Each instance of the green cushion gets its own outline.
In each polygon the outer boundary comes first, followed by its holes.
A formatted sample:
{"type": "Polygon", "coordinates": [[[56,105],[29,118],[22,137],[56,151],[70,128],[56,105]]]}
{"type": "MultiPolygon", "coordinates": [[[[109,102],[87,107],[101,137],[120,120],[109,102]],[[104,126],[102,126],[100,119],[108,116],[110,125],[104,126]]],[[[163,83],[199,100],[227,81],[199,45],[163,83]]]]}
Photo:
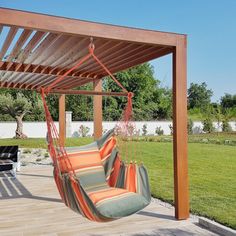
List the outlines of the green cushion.
{"type": "Polygon", "coordinates": [[[124,198],[112,199],[103,203],[103,204],[97,206],[97,210],[104,216],[112,218],[119,218],[127,216],[135,213],[139,211],[148,205],[149,203],[144,197],[138,194],[132,192],[132,194],[130,191],[129,195],[124,198]]]}

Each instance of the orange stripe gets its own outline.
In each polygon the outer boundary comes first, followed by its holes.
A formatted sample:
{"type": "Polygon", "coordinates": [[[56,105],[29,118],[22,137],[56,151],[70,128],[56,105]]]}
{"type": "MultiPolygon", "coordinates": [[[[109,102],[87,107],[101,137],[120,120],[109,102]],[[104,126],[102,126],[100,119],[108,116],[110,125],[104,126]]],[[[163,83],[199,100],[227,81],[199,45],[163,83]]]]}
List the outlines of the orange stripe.
{"type": "Polygon", "coordinates": [[[127,168],[126,184],[126,189],[131,192],[136,192],[136,183],[135,185],[136,173],[135,164],[129,164],[127,168]]]}
{"type": "Polygon", "coordinates": [[[116,145],[116,139],[113,137],[111,137],[100,150],[101,159],[103,160],[103,158],[104,158],[111,153],[113,149],[116,145]]]}
{"type": "Polygon", "coordinates": [[[121,194],[127,193],[127,190],[123,189],[115,188],[111,188],[113,189],[109,189],[109,191],[104,191],[96,193],[94,193],[90,195],[89,195],[94,204],[95,204],[102,200],[116,196],[123,195],[121,194]]]}
{"type": "Polygon", "coordinates": [[[88,195],[91,196],[98,193],[103,193],[104,192],[111,191],[111,188],[107,188],[105,189],[97,190],[89,192],[88,195]]]}
{"type": "Polygon", "coordinates": [[[72,184],[73,189],[76,195],[76,197],[80,204],[80,206],[83,212],[88,219],[95,221],[102,221],[96,217],[97,216],[93,215],[84,199],[83,199],[82,195],[78,186],[78,183],[71,177],[70,177],[72,184]]]}
{"type": "Polygon", "coordinates": [[[92,153],[90,154],[81,154],[80,156],[80,154],[72,156],[68,156],[72,164],[72,165],[78,163],[83,164],[81,165],[86,164],[97,162],[101,162],[101,158],[99,153],[92,153]]]}
{"type": "Polygon", "coordinates": [[[95,153],[97,154],[91,155],[86,154],[74,156],[73,157],[69,157],[69,160],[61,159],[59,161],[60,168],[62,172],[68,172],[73,170],[95,166],[102,166],[101,158],[99,153],[95,153]],[[71,164],[68,170],[68,164],[65,162],[70,162],[71,164]]]}

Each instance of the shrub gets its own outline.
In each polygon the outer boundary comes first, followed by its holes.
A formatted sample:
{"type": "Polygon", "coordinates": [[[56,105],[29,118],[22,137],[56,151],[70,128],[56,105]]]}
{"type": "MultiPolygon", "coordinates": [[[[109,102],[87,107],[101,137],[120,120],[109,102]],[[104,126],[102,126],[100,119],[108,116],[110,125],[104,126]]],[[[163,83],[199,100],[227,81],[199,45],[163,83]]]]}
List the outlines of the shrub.
{"type": "Polygon", "coordinates": [[[222,131],[225,132],[231,132],[232,130],[232,128],[229,123],[227,119],[224,119],[222,122],[222,131]]]}
{"type": "Polygon", "coordinates": [[[173,127],[171,123],[169,126],[171,134],[172,136],[173,134],[173,127]]]}
{"type": "Polygon", "coordinates": [[[154,142],[155,140],[155,138],[153,137],[149,137],[148,141],[150,142],[154,142]]]}
{"type": "Polygon", "coordinates": [[[86,137],[88,134],[90,130],[90,128],[83,125],[82,124],[79,128],[79,133],[82,137],[86,137]]]}
{"type": "Polygon", "coordinates": [[[145,136],[147,135],[147,124],[144,124],[142,128],[142,135],[145,136]]]}
{"type": "Polygon", "coordinates": [[[155,132],[157,135],[163,135],[164,134],[164,130],[160,128],[162,127],[161,126],[157,126],[155,132]]]}
{"type": "Polygon", "coordinates": [[[31,150],[29,149],[23,149],[23,152],[24,154],[31,153],[31,150]]]}
{"type": "Polygon", "coordinates": [[[212,120],[211,118],[207,117],[208,118],[204,119],[202,123],[203,123],[203,131],[207,133],[211,133],[214,132],[215,129],[213,125],[212,120]]]}
{"type": "Polygon", "coordinates": [[[49,157],[49,153],[47,152],[45,152],[44,155],[45,158],[49,157]]]}
{"type": "Polygon", "coordinates": [[[134,123],[128,123],[127,128],[128,135],[131,136],[135,135],[135,132],[136,128],[134,123]]]}
{"type": "Polygon", "coordinates": [[[193,134],[193,121],[190,119],[188,119],[187,127],[188,131],[188,134],[193,134]]]}

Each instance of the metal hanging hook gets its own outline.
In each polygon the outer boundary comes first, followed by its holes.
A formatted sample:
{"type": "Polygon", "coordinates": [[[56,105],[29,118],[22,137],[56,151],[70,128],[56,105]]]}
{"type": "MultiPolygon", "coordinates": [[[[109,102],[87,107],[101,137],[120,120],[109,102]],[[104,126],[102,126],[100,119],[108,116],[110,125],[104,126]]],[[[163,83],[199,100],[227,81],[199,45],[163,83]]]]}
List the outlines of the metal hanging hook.
{"type": "Polygon", "coordinates": [[[93,37],[90,37],[89,51],[92,52],[94,51],[95,47],[94,43],[93,42],[93,37]]]}

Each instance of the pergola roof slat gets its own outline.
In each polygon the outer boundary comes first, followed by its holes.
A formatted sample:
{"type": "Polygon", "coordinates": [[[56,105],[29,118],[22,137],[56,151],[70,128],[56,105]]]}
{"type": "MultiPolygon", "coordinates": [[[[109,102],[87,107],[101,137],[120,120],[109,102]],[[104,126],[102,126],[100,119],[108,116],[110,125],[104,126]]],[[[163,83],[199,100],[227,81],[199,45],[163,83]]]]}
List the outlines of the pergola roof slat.
{"type": "MultiPolygon", "coordinates": [[[[159,48],[148,47],[145,45],[141,46],[141,48],[137,48],[126,52],[127,53],[122,53],[119,55],[115,57],[122,61],[123,64],[127,63],[133,64],[132,62],[137,59],[141,57],[145,57],[151,54],[155,53],[161,49],[159,48]]],[[[119,61],[112,59],[114,60],[110,60],[109,66],[106,66],[114,73],[118,71],[115,68],[118,66],[120,66],[119,61]]],[[[98,74],[103,74],[104,70],[100,67],[100,69],[95,72],[98,74]]]]}
{"type": "MultiPolygon", "coordinates": [[[[56,57],[50,61],[47,62],[47,64],[52,65],[56,64],[55,67],[56,68],[60,67],[60,70],[64,70],[64,69],[68,70],[68,68],[71,68],[78,60],[81,57],[85,54],[87,47],[87,46],[89,43],[89,39],[82,40],[84,39],[81,38],[73,39],[72,37],[73,40],[77,40],[73,43],[73,41],[69,46],[68,50],[63,52],[60,51],[56,57]],[[61,55],[62,57],[64,54],[64,59],[61,59],[61,55]],[[71,50],[71,46],[73,49],[74,50],[71,50]],[[72,45],[73,45],[75,46],[73,47],[72,45]]],[[[66,46],[68,46],[67,44],[66,46]]]]}
{"type": "MultiPolygon", "coordinates": [[[[116,43],[114,46],[115,47],[108,48],[104,53],[100,53],[98,47],[98,50],[95,50],[96,55],[98,52],[100,60],[105,64],[112,63],[113,60],[119,60],[119,56],[121,55],[125,55],[128,52],[132,52],[133,50],[137,50],[137,48],[141,48],[145,46],[143,45],[141,45],[135,46],[131,44],[127,44],[123,45],[124,44],[118,44],[119,46],[118,48],[116,43]]],[[[91,70],[91,68],[94,70],[102,68],[97,64],[95,65],[91,63],[90,64],[86,63],[88,64],[81,66],[81,70],[91,70]]]]}
{"type": "MultiPolygon", "coordinates": [[[[183,38],[184,35],[131,28],[101,24],[38,14],[7,9],[0,8],[0,26],[5,27],[10,27],[9,31],[0,53],[1,57],[5,55],[11,43],[13,43],[11,52],[5,61],[0,60],[0,71],[1,87],[27,88],[36,89],[42,86],[47,86],[57,77],[62,75],[76,64],[80,58],[84,57],[88,52],[88,48],[90,41],[90,37],[93,37],[93,41],[95,45],[95,55],[114,73],[118,72],[142,63],[173,52],[176,42],[179,37],[183,38]],[[23,30],[15,41],[13,40],[19,28],[23,30]],[[3,73],[6,71],[10,73],[3,73]]],[[[100,79],[106,75],[104,71],[92,57],[83,64],[71,72],[64,80],[57,84],[57,88],[70,89],[100,79]]]]}
{"type": "Polygon", "coordinates": [[[11,27],[3,44],[0,52],[0,59],[1,61],[4,57],[8,49],[18,30],[18,28],[16,27],[11,27]]]}
{"type": "Polygon", "coordinates": [[[74,56],[78,52],[80,48],[82,48],[86,47],[88,43],[88,39],[86,38],[82,38],[77,44],[71,45],[70,46],[69,50],[62,55],[56,60],[51,63],[51,67],[52,66],[56,69],[65,67],[65,64],[70,62],[74,56]]]}
{"type": "Polygon", "coordinates": [[[31,35],[32,31],[33,30],[24,29],[16,43],[10,54],[6,59],[8,61],[14,60],[17,55],[18,57],[18,53],[19,54],[22,47],[29,37],[31,35]]]}
{"type": "Polygon", "coordinates": [[[1,26],[0,24],[0,35],[1,35],[3,28],[2,24],[1,26]]]}
{"type": "Polygon", "coordinates": [[[55,41],[62,35],[51,33],[49,33],[45,38],[39,45],[35,50],[33,54],[29,55],[29,56],[25,61],[25,63],[27,63],[31,64],[35,62],[36,65],[38,63],[34,61],[37,60],[38,60],[41,54],[43,54],[43,52],[45,52],[50,45],[54,43],[54,41],[55,41]]]}
{"type": "Polygon", "coordinates": [[[32,38],[28,43],[24,49],[20,54],[16,61],[22,63],[23,63],[30,54],[31,52],[34,48],[39,43],[41,39],[45,36],[46,32],[38,31],[37,31],[32,38]]]}

